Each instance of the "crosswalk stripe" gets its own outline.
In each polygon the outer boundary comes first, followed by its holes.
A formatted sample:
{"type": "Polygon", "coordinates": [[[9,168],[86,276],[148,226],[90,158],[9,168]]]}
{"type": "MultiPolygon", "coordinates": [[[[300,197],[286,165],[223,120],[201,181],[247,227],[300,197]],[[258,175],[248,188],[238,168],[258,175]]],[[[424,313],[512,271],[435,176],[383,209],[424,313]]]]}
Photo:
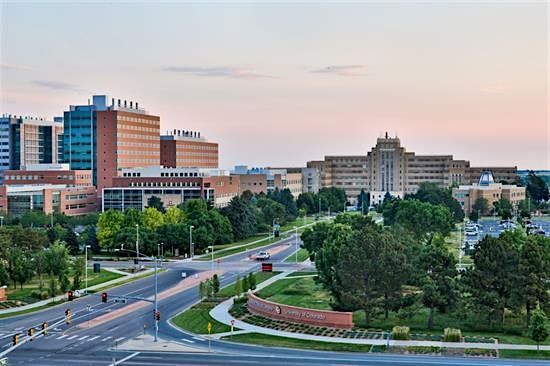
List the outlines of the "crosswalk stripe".
{"type": "Polygon", "coordinates": [[[112,338],[112,336],[107,336],[109,337],[106,337],[102,339],[101,338],[101,342],[106,341],[112,338]]]}
{"type": "Polygon", "coordinates": [[[119,343],[126,338],[123,337],[120,337],[114,340],[116,341],[113,342],[119,343]]]}
{"type": "Polygon", "coordinates": [[[55,338],[59,340],[65,338],[69,336],[66,334],[62,335],[60,335],[62,336],[55,338]]]}
{"type": "Polygon", "coordinates": [[[78,341],[80,341],[84,340],[90,336],[85,335],[87,336],[84,336],[78,339],[78,341]]]}
{"type": "Polygon", "coordinates": [[[68,340],[72,340],[78,337],[78,335],[73,335],[75,336],[72,336],[66,339],[68,340]]]}
{"type": "Polygon", "coordinates": [[[101,336],[95,336],[91,338],[90,337],[89,341],[93,341],[99,338],[101,336]]]}

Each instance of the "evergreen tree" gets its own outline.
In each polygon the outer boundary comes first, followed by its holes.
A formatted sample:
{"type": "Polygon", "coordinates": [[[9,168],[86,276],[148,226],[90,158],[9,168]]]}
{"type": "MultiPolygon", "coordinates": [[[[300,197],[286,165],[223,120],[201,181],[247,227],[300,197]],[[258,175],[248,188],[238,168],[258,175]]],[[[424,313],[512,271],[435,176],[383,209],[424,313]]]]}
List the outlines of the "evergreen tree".
{"type": "Polygon", "coordinates": [[[248,283],[251,290],[255,290],[256,288],[257,283],[256,282],[256,277],[254,273],[250,272],[248,276],[248,283]]]}
{"type": "Polygon", "coordinates": [[[214,274],[212,278],[212,291],[214,295],[218,294],[218,293],[220,289],[220,283],[219,278],[217,274],[214,274]]]}
{"type": "Polygon", "coordinates": [[[239,275],[238,275],[236,279],[236,281],[234,285],[234,294],[238,297],[240,297],[243,291],[243,289],[241,279],[239,275]]]}

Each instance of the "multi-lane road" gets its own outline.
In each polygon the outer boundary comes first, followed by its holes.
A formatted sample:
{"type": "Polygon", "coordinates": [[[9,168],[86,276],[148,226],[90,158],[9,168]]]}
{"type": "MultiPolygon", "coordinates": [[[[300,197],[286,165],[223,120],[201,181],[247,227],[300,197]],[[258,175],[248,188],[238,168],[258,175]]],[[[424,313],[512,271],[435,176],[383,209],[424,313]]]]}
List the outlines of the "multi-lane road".
{"type": "MultiPolygon", "coordinates": [[[[151,334],[154,326],[152,304],[130,301],[126,304],[114,302],[113,298],[117,296],[151,297],[154,291],[153,277],[144,278],[109,290],[109,302],[102,303],[99,294],[89,296],[35,313],[0,320],[0,346],[3,351],[11,346],[11,336],[17,332],[24,333],[30,327],[37,327],[45,321],[50,325],[63,319],[66,308],[70,306],[72,314],[72,323],[49,328],[47,336],[38,338],[23,345],[9,354],[9,365],[110,365],[115,358],[124,365],[225,365],[233,364],[294,365],[338,364],[361,365],[542,365],[536,361],[520,361],[408,356],[325,352],[262,347],[221,341],[212,341],[212,353],[208,353],[208,343],[205,339],[182,331],[170,325],[167,320],[199,300],[197,285],[185,287],[185,283],[192,281],[199,282],[193,277],[203,275],[211,269],[211,262],[166,262],[164,271],[158,275],[158,292],[164,295],[159,302],[160,317],[159,336],[164,340],[176,341],[194,348],[199,352],[182,353],[172,352],[153,352],[145,350],[121,351],[115,346],[139,335],[145,332],[151,334]],[[187,272],[188,280],[182,280],[181,271],[187,272]]],[[[220,263],[215,262],[214,270],[222,273],[221,279],[222,285],[233,283],[237,275],[259,269],[259,264],[248,258],[250,251],[222,259],[220,263]]],[[[280,249],[271,259],[281,267],[290,265],[279,263],[294,251],[294,239],[292,237],[266,247],[280,249]]]]}

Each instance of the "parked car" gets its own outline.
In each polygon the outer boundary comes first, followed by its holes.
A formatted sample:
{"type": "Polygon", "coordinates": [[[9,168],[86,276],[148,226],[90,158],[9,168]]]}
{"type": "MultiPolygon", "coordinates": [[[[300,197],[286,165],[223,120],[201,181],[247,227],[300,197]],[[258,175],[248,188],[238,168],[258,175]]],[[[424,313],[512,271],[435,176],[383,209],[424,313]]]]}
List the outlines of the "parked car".
{"type": "Polygon", "coordinates": [[[270,252],[262,251],[256,254],[256,260],[260,260],[261,261],[265,260],[269,260],[271,257],[269,253],[270,252]]]}

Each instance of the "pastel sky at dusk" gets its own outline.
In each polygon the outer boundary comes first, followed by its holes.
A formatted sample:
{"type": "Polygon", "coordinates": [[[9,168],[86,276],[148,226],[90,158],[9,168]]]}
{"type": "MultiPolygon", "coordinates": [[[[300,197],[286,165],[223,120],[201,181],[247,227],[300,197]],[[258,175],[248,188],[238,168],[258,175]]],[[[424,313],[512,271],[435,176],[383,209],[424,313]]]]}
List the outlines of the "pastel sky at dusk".
{"type": "Polygon", "coordinates": [[[302,166],[325,155],[366,154],[384,131],[398,135],[406,149],[421,154],[452,154],[458,159],[468,159],[472,165],[516,165],[520,168],[550,169],[550,138],[548,112],[548,5],[544,2],[444,2],[276,3],[256,2],[234,3],[96,3],[0,2],[0,38],[0,112],[51,118],[60,115],[71,104],[86,104],[93,93],[137,101],[151,113],[161,116],[161,132],[174,128],[200,131],[211,140],[219,142],[221,167],[228,168],[240,163],[255,166],[302,166]]]}

